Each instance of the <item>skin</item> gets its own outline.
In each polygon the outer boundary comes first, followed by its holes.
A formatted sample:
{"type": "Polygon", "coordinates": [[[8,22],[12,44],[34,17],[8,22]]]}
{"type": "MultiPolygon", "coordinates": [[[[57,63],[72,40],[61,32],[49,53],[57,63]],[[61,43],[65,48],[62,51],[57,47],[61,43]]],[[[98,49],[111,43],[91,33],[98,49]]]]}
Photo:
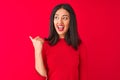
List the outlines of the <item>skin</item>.
{"type": "Polygon", "coordinates": [[[56,11],[54,18],[54,23],[55,29],[57,32],[60,38],[64,38],[67,31],[68,31],[70,19],[70,15],[69,12],[62,8],[60,8],[60,9],[56,11]],[[58,26],[64,26],[64,30],[63,31],[59,31],[58,28],[58,26]]]}

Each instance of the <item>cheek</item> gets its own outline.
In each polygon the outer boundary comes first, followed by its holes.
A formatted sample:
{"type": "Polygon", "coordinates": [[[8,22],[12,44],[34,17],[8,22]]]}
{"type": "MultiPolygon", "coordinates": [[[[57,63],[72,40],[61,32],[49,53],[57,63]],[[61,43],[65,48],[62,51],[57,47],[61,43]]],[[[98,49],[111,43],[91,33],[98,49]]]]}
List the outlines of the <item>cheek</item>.
{"type": "Polygon", "coordinates": [[[69,23],[66,23],[65,26],[66,26],[65,31],[66,33],[68,31],[69,27],[69,23]]]}
{"type": "Polygon", "coordinates": [[[54,26],[56,26],[56,21],[54,21],[54,26]]]}
{"type": "Polygon", "coordinates": [[[69,29],[69,22],[69,21],[65,23],[67,24],[65,24],[67,29],[68,27],[69,29]]]}

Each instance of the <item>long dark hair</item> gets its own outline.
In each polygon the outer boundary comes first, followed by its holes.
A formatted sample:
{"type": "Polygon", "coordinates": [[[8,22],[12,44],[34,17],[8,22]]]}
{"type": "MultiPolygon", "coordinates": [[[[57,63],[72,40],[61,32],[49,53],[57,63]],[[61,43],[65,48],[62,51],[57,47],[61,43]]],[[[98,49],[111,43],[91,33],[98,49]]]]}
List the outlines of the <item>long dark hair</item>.
{"type": "Polygon", "coordinates": [[[68,4],[60,4],[56,6],[52,11],[50,18],[50,32],[48,38],[44,40],[48,40],[50,45],[54,45],[58,42],[59,38],[59,36],[55,29],[54,24],[54,16],[57,10],[61,8],[62,8],[68,11],[70,15],[69,29],[68,30],[66,34],[65,33],[65,38],[64,38],[68,45],[70,45],[76,50],[77,50],[79,45],[80,45],[81,41],[81,40],[78,35],[77,26],[76,18],[73,8],[68,4]]]}

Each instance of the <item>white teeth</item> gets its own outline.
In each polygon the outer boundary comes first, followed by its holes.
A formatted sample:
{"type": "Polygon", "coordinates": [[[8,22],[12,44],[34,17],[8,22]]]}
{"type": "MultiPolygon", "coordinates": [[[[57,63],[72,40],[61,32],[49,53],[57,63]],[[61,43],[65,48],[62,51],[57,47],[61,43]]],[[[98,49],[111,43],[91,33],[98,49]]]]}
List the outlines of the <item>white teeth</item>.
{"type": "Polygon", "coordinates": [[[64,26],[58,26],[58,30],[61,31],[65,30],[64,29],[64,26]]]}
{"type": "Polygon", "coordinates": [[[58,26],[59,28],[63,28],[63,26],[58,26]]]}

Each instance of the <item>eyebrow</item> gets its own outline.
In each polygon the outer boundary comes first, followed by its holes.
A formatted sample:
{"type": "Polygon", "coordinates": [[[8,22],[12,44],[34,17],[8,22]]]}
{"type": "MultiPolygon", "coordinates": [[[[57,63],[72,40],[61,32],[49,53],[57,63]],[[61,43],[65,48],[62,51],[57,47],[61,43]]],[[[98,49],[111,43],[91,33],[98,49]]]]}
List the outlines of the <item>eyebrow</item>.
{"type": "Polygon", "coordinates": [[[68,15],[64,15],[62,16],[67,16],[70,17],[68,15]]]}
{"type": "MultiPolygon", "coordinates": [[[[70,17],[68,15],[61,15],[63,16],[67,16],[70,17]]],[[[59,14],[54,14],[57,15],[59,14]]]]}

